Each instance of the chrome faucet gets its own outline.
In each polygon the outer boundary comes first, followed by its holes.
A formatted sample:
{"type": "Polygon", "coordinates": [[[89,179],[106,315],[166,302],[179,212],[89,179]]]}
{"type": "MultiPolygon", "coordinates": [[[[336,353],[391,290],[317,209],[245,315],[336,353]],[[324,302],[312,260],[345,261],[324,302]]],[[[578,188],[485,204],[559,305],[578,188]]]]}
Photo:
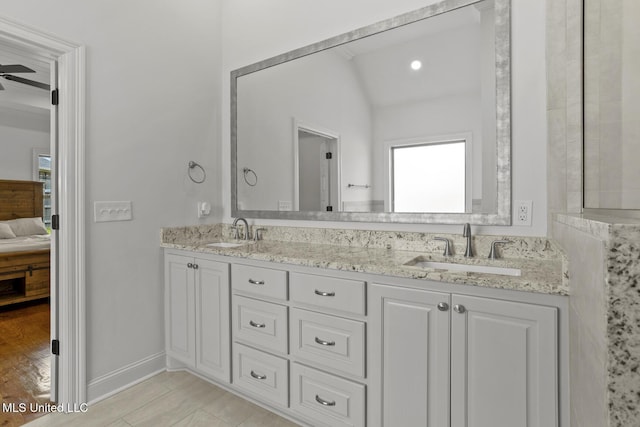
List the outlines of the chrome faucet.
{"type": "Polygon", "coordinates": [[[464,224],[463,233],[463,237],[467,237],[467,241],[466,248],[464,256],[470,258],[470,257],[474,257],[474,255],[472,247],[472,237],[470,225],[471,224],[468,223],[464,224]]]}
{"type": "Polygon", "coordinates": [[[244,224],[244,235],[243,239],[248,240],[250,240],[250,235],[248,223],[246,219],[239,217],[234,220],[232,225],[235,229],[235,239],[239,239],[239,234],[237,228],[237,223],[241,220],[244,224]]]}

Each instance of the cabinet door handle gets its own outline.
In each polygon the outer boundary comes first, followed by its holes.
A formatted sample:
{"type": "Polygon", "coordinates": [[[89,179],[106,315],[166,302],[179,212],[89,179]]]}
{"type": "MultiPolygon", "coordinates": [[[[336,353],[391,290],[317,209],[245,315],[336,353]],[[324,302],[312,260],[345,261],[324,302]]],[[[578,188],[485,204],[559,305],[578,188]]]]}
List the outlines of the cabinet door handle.
{"type": "Polygon", "coordinates": [[[263,285],[266,283],[262,280],[255,280],[250,278],[248,281],[250,284],[259,285],[263,285]]]}
{"type": "Polygon", "coordinates": [[[327,292],[321,291],[316,289],[315,292],[316,295],[328,297],[333,297],[335,296],[335,292],[327,292]]]}
{"type": "Polygon", "coordinates": [[[326,341],[321,339],[317,337],[315,337],[315,342],[323,346],[335,346],[335,341],[326,341]]]}
{"type": "Polygon", "coordinates": [[[192,263],[187,263],[187,268],[193,268],[194,264],[192,263]]]}
{"type": "Polygon", "coordinates": [[[464,305],[461,305],[458,304],[454,305],[453,310],[457,313],[461,313],[459,314],[465,313],[466,309],[464,305]]]}
{"type": "Polygon", "coordinates": [[[337,402],[333,401],[329,401],[322,399],[319,395],[315,395],[315,400],[319,403],[324,406],[335,406],[337,402]]]}
{"type": "Polygon", "coordinates": [[[448,311],[449,307],[449,306],[446,302],[442,302],[437,305],[438,310],[443,311],[448,311]]]}
{"type": "Polygon", "coordinates": [[[265,328],[266,324],[262,323],[257,323],[251,320],[249,322],[250,326],[257,328],[265,328]]]}
{"type": "Polygon", "coordinates": [[[266,375],[258,374],[251,370],[250,375],[254,378],[260,380],[264,380],[268,377],[266,375]]]}
{"type": "Polygon", "coordinates": [[[199,267],[199,265],[197,264],[193,264],[193,268],[197,270],[199,267]]]}

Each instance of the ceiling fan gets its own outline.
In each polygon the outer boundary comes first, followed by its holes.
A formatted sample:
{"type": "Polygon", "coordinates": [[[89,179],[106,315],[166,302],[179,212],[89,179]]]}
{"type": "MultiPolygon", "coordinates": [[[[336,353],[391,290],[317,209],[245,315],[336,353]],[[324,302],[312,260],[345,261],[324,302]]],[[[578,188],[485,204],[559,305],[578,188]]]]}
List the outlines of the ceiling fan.
{"type": "MultiPolygon", "coordinates": [[[[50,85],[21,77],[12,75],[14,74],[23,73],[35,73],[34,70],[23,65],[17,64],[11,65],[0,65],[0,77],[5,79],[11,81],[24,84],[46,90],[50,90],[50,85]]],[[[4,88],[0,83],[0,90],[4,90],[4,88]]]]}

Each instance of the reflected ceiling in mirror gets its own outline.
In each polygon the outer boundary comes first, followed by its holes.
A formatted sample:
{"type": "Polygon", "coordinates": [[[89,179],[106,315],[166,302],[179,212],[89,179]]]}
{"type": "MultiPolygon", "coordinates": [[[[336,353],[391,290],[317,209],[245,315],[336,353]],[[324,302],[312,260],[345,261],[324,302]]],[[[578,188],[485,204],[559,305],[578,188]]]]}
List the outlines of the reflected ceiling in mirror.
{"type": "Polygon", "coordinates": [[[232,106],[231,158],[232,168],[232,216],[263,218],[364,221],[381,222],[510,224],[510,0],[460,1],[448,0],[231,72],[232,106]],[[246,169],[257,176],[257,185],[246,180],[246,169]]]}

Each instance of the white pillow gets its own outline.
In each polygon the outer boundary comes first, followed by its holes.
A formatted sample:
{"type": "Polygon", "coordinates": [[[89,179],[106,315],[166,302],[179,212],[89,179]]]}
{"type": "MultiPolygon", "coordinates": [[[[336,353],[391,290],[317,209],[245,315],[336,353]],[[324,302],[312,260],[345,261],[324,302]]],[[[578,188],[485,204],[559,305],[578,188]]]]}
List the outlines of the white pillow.
{"type": "Polygon", "coordinates": [[[38,218],[22,218],[13,220],[5,221],[11,228],[13,232],[17,237],[21,236],[38,235],[49,234],[41,218],[37,217],[38,218]]]}
{"type": "Polygon", "coordinates": [[[9,225],[4,222],[0,222],[0,239],[9,239],[17,237],[9,225]]]}

